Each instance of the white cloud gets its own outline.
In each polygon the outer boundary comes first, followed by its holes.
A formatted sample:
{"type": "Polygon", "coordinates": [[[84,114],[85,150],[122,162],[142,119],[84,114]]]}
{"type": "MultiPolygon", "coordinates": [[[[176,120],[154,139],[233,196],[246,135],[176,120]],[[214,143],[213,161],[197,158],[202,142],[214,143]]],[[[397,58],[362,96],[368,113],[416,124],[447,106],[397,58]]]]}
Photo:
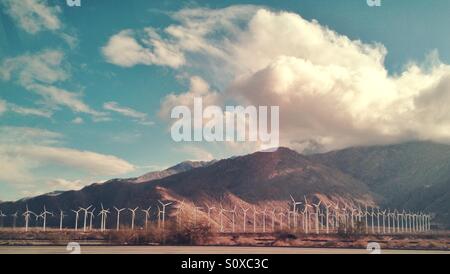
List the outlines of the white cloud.
{"type": "Polygon", "coordinates": [[[84,122],[84,121],[81,117],[77,117],[73,119],[72,122],[74,124],[83,124],[84,122]]]}
{"type": "Polygon", "coordinates": [[[150,121],[147,114],[133,109],[128,107],[121,106],[116,102],[111,101],[113,102],[108,102],[104,103],[103,108],[106,110],[112,111],[120,114],[126,117],[128,117],[132,118],[137,122],[144,125],[151,125],[155,124],[151,121],[150,121]]]}
{"type": "Polygon", "coordinates": [[[11,103],[8,102],[4,100],[0,99],[0,115],[6,111],[10,111],[20,115],[29,116],[29,115],[34,116],[39,116],[47,118],[49,118],[52,116],[52,112],[48,110],[34,108],[30,108],[21,106],[11,103]]]}
{"type": "Polygon", "coordinates": [[[21,28],[29,33],[34,34],[44,30],[57,30],[61,28],[62,24],[59,18],[59,15],[61,11],[59,7],[57,6],[52,7],[48,5],[47,0],[0,0],[0,4],[4,5],[4,12],[11,16],[21,28]]]}
{"type": "Polygon", "coordinates": [[[106,114],[94,110],[83,101],[80,93],[71,92],[55,85],[69,79],[69,75],[70,65],[65,62],[63,52],[58,50],[45,50],[34,54],[26,54],[16,57],[5,59],[0,67],[0,77],[5,81],[14,80],[20,85],[26,89],[39,95],[43,98],[48,107],[55,108],[62,106],[66,107],[77,113],[84,113],[89,114],[95,117],[102,117],[106,114]]]}
{"type": "Polygon", "coordinates": [[[12,183],[26,183],[39,181],[43,179],[32,176],[34,170],[38,168],[51,167],[57,167],[61,171],[76,171],[81,174],[86,174],[90,176],[110,176],[124,174],[132,171],[136,168],[126,161],[115,156],[97,153],[90,151],[83,151],[65,147],[62,146],[62,135],[58,133],[50,131],[32,128],[18,127],[0,127],[0,169],[0,181],[12,183]]]}
{"type": "MultiPolygon", "coordinates": [[[[273,12],[263,8],[236,6],[220,10],[188,9],[172,14],[173,18],[179,22],[165,29],[166,40],[172,42],[171,46],[179,48],[189,66],[181,67],[182,72],[194,72],[222,89],[220,93],[206,92],[203,96],[216,98],[223,103],[232,101],[242,105],[276,105],[280,107],[280,132],[281,144],[309,151],[313,149],[326,150],[358,145],[384,144],[413,140],[431,140],[450,143],[450,117],[446,103],[450,93],[450,66],[441,62],[435,52],[422,64],[411,62],[406,65],[403,71],[395,75],[390,74],[383,63],[388,50],[383,45],[376,43],[369,44],[356,40],[352,40],[321,25],[316,21],[309,21],[296,14],[287,12],[273,12]]],[[[194,93],[190,90],[184,93],[168,95],[161,103],[160,117],[166,117],[173,106],[191,101],[194,93]]]]}
{"type": "Polygon", "coordinates": [[[171,116],[171,112],[174,107],[179,106],[187,106],[192,109],[195,97],[202,97],[205,106],[210,105],[216,105],[221,103],[221,98],[219,93],[213,90],[211,90],[209,85],[202,77],[194,76],[189,78],[190,87],[188,91],[183,93],[177,94],[172,93],[166,96],[163,100],[160,107],[159,114],[160,117],[165,120],[169,120],[171,116]]]}
{"type": "Polygon", "coordinates": [[[65,190],[79,190],[83,188],[86,184],[84,183],[80,180],[68,180],[60,178],[56,178],[58,179],[54,179],[48,182],[48,184],[52,189],[65,190]]]}
{"type": "Polygon", "coordinates": [[[107,45],[103,47],[102,51],[107,61],[113,64],[125,67],[129,67],[140,64],[147,65],[155,64],[168,66],[176,68],[183,64],[184,64],[184,58],[181,52],[175,47],[173,47],[158,36],[153,36],[157,34],[149,30],[146,33],[145,38],[140,42],[134,37],[135,35],[131,30],[124,30],[110,38],[107,45]],[[146,47],[151,46],[153,51],[146,47]]]}

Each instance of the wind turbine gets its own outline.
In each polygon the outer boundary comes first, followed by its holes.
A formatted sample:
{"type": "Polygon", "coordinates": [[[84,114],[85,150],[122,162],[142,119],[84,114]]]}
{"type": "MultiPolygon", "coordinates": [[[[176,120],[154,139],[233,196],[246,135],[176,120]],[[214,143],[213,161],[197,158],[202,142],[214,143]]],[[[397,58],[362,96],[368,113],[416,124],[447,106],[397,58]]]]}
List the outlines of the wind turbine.
{"type": "Polygon", "coordinates": [[[93,219],[95,218],[94,216],[95,208],[94,208],[89,212],[88,213],[90,214],[90,218],[89,229],[90,230],[92,231],[93,227],[93,219]]]}
{"type": "Polygon", "coordinates": [[[16,221],[18,217],[18,213],[17,211],[11,215],[13,218],[13,230],[15,230],[16,226],[16,221]]]}
{"type": "Polygon", "coordinates": [[[53,216],[53,213],[48,211],[47,210],[45,204],[44,206],[44,210],[40,215],[43,219],[43,229],[45,233],[46,229],[46,225],[47,215],[49,215],[53,216]]]}
{"type": "Polygon", "coordinates": [[[216,209],[215,208],[214,206],[211,206],[206,203],[205,202],[206,209],[207,207],[208,221],[208,226],[212,225],[211,224],[211,214],[212,210],[216,209]]]}
{"type": "Polygon", "coordinates": [[[235,220],[236,208],[236,204],[235,207],[233,209],[228,211],[228,212],[232,213],[232,231],[234,234],[235,230],[235,220]]]}
{"type": "Polygon", "coordinates": [[[284,228],[283,227],[283,216],[285,216],[285,212],[284,214],[280,209],[280,213],[278,213],[280,221],[280,229],[284,228]]]}
{"type": "Polygon", "coordinates": [[[122,208],[120,209],[114,206],[114,210],[115,209],[117,213],[116,224],[116,231],[119,231],[120,229],[120,216],[121,212],[125,210],[125,208],[122,208]]]}
{"type": "Polygon", "coordinates": [[[329,234],[329,209],[332,205],[331,203],[329,204],[325,203],[326,215],[326,234],[329,234]]]}
{"type": "Polygon", "coordinates": [[[63,223],[63,219],[66,215],[65,216],[63,210],[60,210],[60,227],[59,225],[60,231],[62,231],[63,223]]]}
{"type": "Polygon", "coordinates": [[[78,229],[78,226],[79,212],[82,210],[80,209],[76,210],[72,210],[72,213],[73,211],[76,215],[75,222],[75,231],[79,230],[78,229]]]}
{"type": "Polygon", "coordinates": [[[253,206],[253,230],[255,234],[256,232],[256,216],[258,213],[256,210],[256,208],[257,207],[253,206]]]}
{"type": "Polygon", "coordinates": [[[265,206],[264,209],[261,213],[263,214],[263,231],[265,234],[266,230],[266,219],[267,209],[265,206]]]}
{"type": "Polygon", "coordinates": [[[164,204],[162,201],[158,200],[158,201],[162,206],[162,226],[164,230],[165,228],[165,217],[166,207],[172,204],[172,202],[166,203],[164,204]]]}
{"type": "Polygon", "coordinates": [[[106,229],[107,214],[111,214],[110,213],[109,209],[104,209],[104,207],[102,203],[101,202],[101,207],[102,209],[98,215],[101,215],[101,230],[103,233],[106,229]]]}
{"type": "Polygon", "coordinates": [[[386,210],[384,210],[381,212],[382,216],[383,230],[383,234],[386,234],[386,228],[385,223],[386,225],[385,218],[386,210]]]}
{"type": "Polygon", "coordinates": [[[291,201],[292,199],[293,209],[293,213],[294,217],[293,215],[294,228],[297,229],[298,224],[297,219],[297,205],[301,205],[303,203],[301,202],[296,202],[292,195],[290,195],[291,201]]]}
{"type": "Polygon", "coordinates": [[[31,214],[36,215],[34,212],[30,211],[29,210],[28,205],[26,205],[26,210],[23,214],[23,215],[25,219],[25,231],[28,232],[29,222],[30,216],[31,214]]]}
{"type": "Polygon", "coordinates": [[[84,211],[84,218],[83,231],[86,232],[87,225],[87,221],[88,211],[92,206],[91,204],[89,207],[85,208],[80,207],[80,210],[84,211]]]}
{"type": "Polygon", "coordinates": [[[8,216],[6,215],[0,210],[0,227],[2,227],[3,229],[4,223],[4,218],[8,216]]]}
{"type": "Polygon", "coordinates": [[[318,204],[313,204],[315,208],[315,220],[316,220],[315,222],[316,234],[319,234],[319,214],[321,202],[321,201],[320,199],[318,204]]]}
{"type": "Polygon", "coordinates": [[[276,212],[276,208],[274,207],[271,212],[272,220],[272,232],[276,231],[275,230],[275,224],[276,212]]]}
{"type": "Polygon", "coordinates": [[[219,213],[220,219],[220,232],[224,232],[223,221],[223,217],[225,210],[222,205],[222,203],[220,203],[220,209],[219,213]]]}
{"type": "Polygon", "coordinates": [[[305,233],[308,234],[309,232],[309,216],[308,207],[311,207],[312,209],[312,206],[308,204],[308,202],[306,196],[304,196],[305,204],[305,209],[304,207],[305,215],[305,233]]]}
{"type": "Polygon", "coordinates": [[[250,208],[249,207],[245,208],[241,205],[240,206],[243,212],[243,230],[245,234],[246,230],[246,223],[247,213],[250,208]]]}
{"type": "Polygon", "coordinates": [[[141,211],[145,213],[145,228],[147,231],[148,225],[148,219],[150,218],[150,214],[151,206],[150,206],[146,209],[144,209],[141,211]]]}
{"type": "Polygon", "coordinates": [[[139,207],[137,207],[133,209],[129,208],[128,209],[132,214],[131,229],[132,230],[134,230],[135,220],[136,215],[136,211],[137,211],[139,207]]]}

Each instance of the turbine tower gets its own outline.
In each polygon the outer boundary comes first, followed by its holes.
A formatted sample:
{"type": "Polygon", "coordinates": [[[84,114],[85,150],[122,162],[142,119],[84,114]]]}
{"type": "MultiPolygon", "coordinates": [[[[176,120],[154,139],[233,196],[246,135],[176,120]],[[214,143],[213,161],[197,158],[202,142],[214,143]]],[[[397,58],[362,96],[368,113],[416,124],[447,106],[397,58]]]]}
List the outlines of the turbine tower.
{"type": "Polygon", "coordinates": [[[147,231],[148,227],[148,219],[150,218],[150,214],[151,206],[150,206],[146,209],[144,209],[140,211],[144,212],[145,216],[145,228],[147,231]]]}
{"type": "Polygon", "coordinates": [[[208,221],[208,226],[212,225],[211,224],[211,214],[212,210],[216,209],[214,208],[216,207],[211,206],[206,203],[205,202],[206,209],[207,207],[208,221]]]}
{"type": "Polygon", "coordinates": [[[78,229],[78,226],[79,212],[82,210],[80,209],[76,210],[72,210],[72,213],[73,211],[76,215],[75,222],[75,231],[79,230],[78,229]]]}
{"type": "Polygon", "coordinates": [[[84,218],[83,231],[86,232],[87,226],[87,221],[88,211],[92,206],[91,204],[89,207],[85,208],[80,207],[80,210],[83,211],[84,211],[84,218]]]}
{"type": "Polygon", "coordinates": [[[293,217],[294,229],[297,229],[298,224],[297,219],[297,205],[301,205],[303,203],[301,202],[296,202],[292,195],[290,195],[291,200],[293,205],[293,217]]]}
{"type": "Polygon", "coordinates": [[[46,227],[47,215],[49,215],[53,216],[53,213],[48,211],[47,210],[45,204],[44,206],[44,210],[40,215],[43,219],[43,229],[44,233],[46,231],[46,227]]]}
{"type": "Polygon", "coordinates": [[[137,207],[133,209],[129,208],[128,209],[132,214],[131,229],[132,230],[134,230],[135,220],[136,215],[136,211],[137,211],[139,207],[137,207]]]}
{"type": "Polygon", "coordinates": [[[62,230],[63,224],[63,220],[66,215],[65,216],[63,210],[60,210],[60,225],[59,227],[61,232],[62,230]]]}
{"type": "Polygon", "coordinates": [[[25,231],[28,232],[29,224],[30,215],[32,214],[36,216],[37,215],[33,212],[29,210],[28,205],[26,205],[26,210],[23,214],[23,215],[25,219],[25,231]]]}
{"type": "Polygon", "coordinates": [[[162,226],[164,230],[165,228],[165,219],[166,207],[172,204],[174,202],[164,203],[160,200],[157,201],[162,205],[162,226]]]}
{"type": "Polygon", "coordinates": [[[119,231],[120,229],[120,213],[124,210],[126,209],[124,208],[118,209],[118,208],[114,206],[114,210],[115,209],[117,213],[116,224],[116,231],[119,231]]]}
{"type": "Polygon", "coordinates": [[[244,234],[246,231],[247,215],[248,210],[250,209],[249,207],[245,208],[241,205],[240,206],[240,207],[243,212],[243,230],[244,234]]]}
{"type": "Polygon", "coordinates": [[[101,215],[101,232],[107,231],[106,230],[106,224],[107,218],[107,214],[111,214],[110,213],[109,209],[104,209],[104,207],[102,203],[101,206],[102,209],[98,215],[101,215]]]}

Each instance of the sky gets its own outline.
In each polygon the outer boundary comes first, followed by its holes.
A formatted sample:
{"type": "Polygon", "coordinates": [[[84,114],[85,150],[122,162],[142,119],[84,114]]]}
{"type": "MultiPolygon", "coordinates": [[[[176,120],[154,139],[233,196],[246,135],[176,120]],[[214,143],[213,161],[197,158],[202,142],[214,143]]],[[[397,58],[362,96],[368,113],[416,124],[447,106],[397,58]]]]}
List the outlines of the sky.
{"type": "Polygon", "coordinates": [[[280,106],[280,144],[305,153],[319,152],[359,145],[387,144],[415,140],[429,140],[450,144],[450,114],[447,107],[450,97],[450,1],[382,0],[381,7],[369,7],[364,0],[191,1],[97,0],[81,0],[81,7],[69,7],[64,0],[0,0],[0,200],[12,200],[57,190],[79,189],[86,185],[118,177],[133,177],[187,160],[212,160],[259,150],[259,143],[239,143],[173,142],[170,133],[170,110],[177,105],[191,106],[193,97],[201,96],[207,104],[223,106],[230,104],[280,106]]]}

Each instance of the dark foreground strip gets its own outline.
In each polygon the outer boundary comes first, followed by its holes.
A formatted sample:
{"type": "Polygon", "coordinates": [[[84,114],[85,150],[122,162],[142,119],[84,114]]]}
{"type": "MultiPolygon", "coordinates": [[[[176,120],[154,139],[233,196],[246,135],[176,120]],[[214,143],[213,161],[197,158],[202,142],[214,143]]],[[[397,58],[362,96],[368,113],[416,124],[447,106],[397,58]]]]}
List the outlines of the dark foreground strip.
{"type": "Polygon", "coordinates": [[[191,255],[184,255],[0,255],[0,261],[4,264],[13,265],[23,273],[27,270],[36,271],[36,266],[46,272],[63,273],[67,272],[76,273],[122,273],[126,274],[143,273],[244,273],[311,273],[315,270],[319,273],[362,273],[366,272],[377,273],[385,273],[388,266],[392,270],[397,268],[404,273],[422,268],[427,269],[427,273],[433,273],[432,268],[445,269],[449,259],[448,255],[191,255]]]}

